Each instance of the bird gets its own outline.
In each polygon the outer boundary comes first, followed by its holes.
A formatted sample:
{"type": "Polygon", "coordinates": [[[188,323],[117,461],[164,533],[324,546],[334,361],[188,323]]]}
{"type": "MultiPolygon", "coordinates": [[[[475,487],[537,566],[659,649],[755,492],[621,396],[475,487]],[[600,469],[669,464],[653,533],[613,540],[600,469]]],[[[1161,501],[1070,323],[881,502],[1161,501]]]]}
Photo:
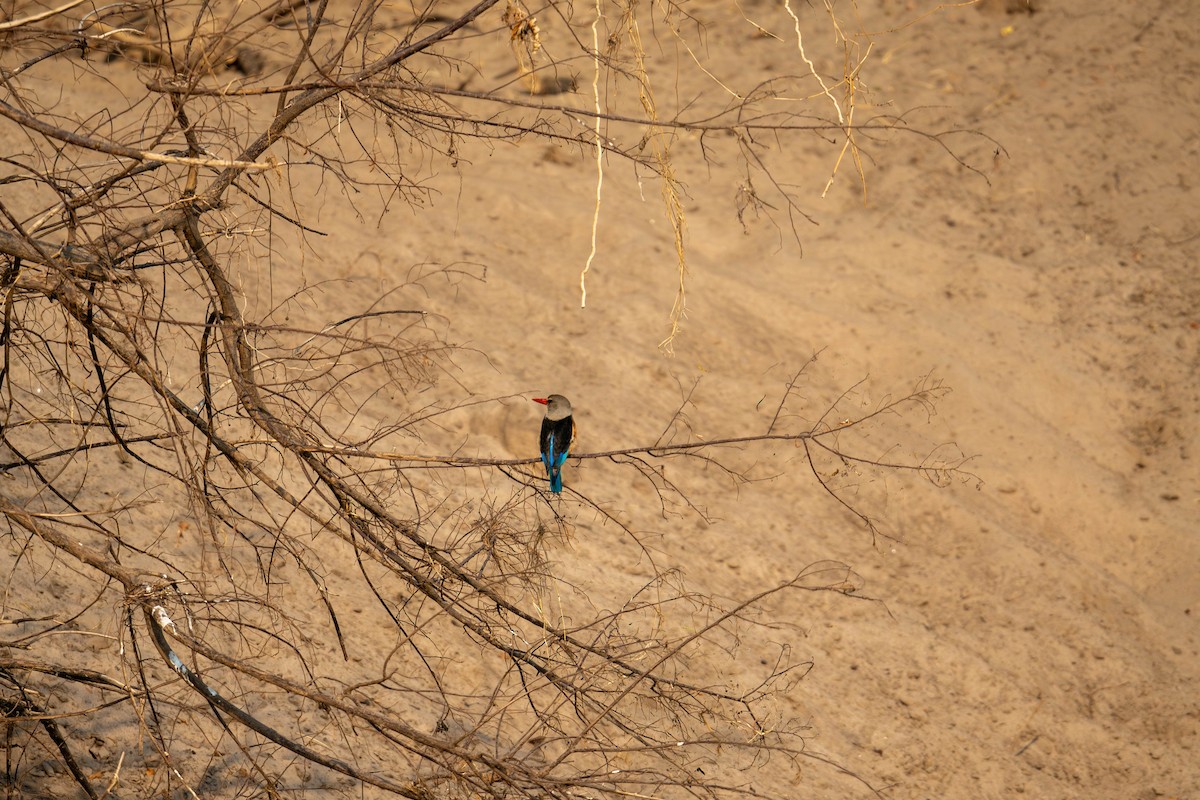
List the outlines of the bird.
{"type": "Polygon", "coordinates": [[[549,478],[551,491],[556,494],[561,493],[563,488],[561,471],[575,440],[576,428],[573,418],[571,402],[565,397],[558,394],[551,394],[543,398],[533,398],[533,401],[546,406],[546,412],[542,422],[539,439],[540,454],[549,478]]]}

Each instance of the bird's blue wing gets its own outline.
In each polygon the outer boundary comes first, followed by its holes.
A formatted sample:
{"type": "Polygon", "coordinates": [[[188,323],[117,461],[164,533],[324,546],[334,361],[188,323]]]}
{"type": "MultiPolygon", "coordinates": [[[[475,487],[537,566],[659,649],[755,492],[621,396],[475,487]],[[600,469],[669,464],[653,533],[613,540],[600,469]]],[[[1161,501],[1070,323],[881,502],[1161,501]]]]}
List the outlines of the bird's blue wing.
{"type": "Polygon", "coordinates": [[[575,428],[573,419],[567,418],[566,420],[556,421],[544,420],[540,438],[541,452],[541,459],[546,469],[550,482],[550,489],[557,494],[562,491],[562,469],[567,459],[574,440],[575,428]]]}
{"type": "Polygon", "coordinates": [[[559,494],[562,490],[562,468],[568,456],[569,440],[560,450],[560,443],[557,437],[552,431],[547,438],[546,449],[541,455],[549,477],[551,491],[559,494]]]}
{"type": "Polygon", "coordinates": [[[542,460],[548,469],[555,467],[561,467],[567,459],[569,454],[570,440],[564,443],[560,443],[556,434],[552,432],[548,436],[546,442],[546,450],[541,453],[542,460]]]}

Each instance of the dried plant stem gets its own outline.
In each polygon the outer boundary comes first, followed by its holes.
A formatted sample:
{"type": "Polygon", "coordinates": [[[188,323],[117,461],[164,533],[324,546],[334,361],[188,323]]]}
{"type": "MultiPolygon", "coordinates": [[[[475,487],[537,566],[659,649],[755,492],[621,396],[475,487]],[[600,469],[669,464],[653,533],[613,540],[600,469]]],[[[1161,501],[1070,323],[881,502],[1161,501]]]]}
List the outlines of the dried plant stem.
{"type": "Polygon", "coordinates": [[[791,0],[785,0],[785,9],[794,21],[798,52],[810,72],[820,85],[823,93],[829,99],[835,110],[840,124],[845,125],[846,121],[841,105],[834,96],[829,87],[817,71],[814,64],[807,55],[804,48],[800,20],[791,6],[791,0]]]}
{"type": "Polygon", "coordinates": [[[593,46],[593,75],[592,86],[595,116],[593,121],[595,142],[596,184],[595,193],[595,202],[591,228],[590,250],[580,275],[581,308],[586,308],[587,294],[586,279],[597,252],[598,226],[601,206],[604,171],[604,147],[601,130],[603,119],[599,85],[602,73],[599,46],[599,26],[603,19],[603,12],[601,0],[596,0],[596,17],[591,26],[593,46]]]}
{"type": "Polygon", "coordinates": [[[659,123],[659,118],[649,74],[646,65],[646,52],[636,15],[637,0],[630,0],[623,10],[622,21],[632,46],[639,92],[639,99],[648,122],[646,137],[659,180],[667,219],[673,233],[677,270],[677,288],[670,315],[670,329],[666,338],[658,346],[667,354],[673,354],[673,345],[686,315],[686,281],[688,272],[686,248],[686,219],[679,193],[679,186],[671,159],[669,135],[659,123]]]}

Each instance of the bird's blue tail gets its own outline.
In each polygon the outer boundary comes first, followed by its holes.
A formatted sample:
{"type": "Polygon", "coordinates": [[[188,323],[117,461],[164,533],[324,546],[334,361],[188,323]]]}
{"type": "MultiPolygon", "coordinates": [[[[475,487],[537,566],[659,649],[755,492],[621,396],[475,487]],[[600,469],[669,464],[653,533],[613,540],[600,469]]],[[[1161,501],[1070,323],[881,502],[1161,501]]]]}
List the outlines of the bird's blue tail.
{"type": "Polygon", "coordinates": [[[549,476],[550,482],[550,488],[552,492],[557,494],[562,492],[563,488],[562,476],[561,471],[561,466],[550,470],[549,476]]]}

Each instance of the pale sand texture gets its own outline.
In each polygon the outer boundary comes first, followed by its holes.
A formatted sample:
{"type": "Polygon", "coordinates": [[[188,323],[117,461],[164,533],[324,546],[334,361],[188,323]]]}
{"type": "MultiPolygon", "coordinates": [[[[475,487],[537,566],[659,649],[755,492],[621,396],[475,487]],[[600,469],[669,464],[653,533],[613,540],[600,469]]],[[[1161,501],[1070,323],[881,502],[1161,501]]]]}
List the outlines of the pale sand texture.
{"type": "MultiPolygon", "coordinates": [[[[359,220],[330,188],[311,224],[331,235],[247,292],[247,316],[265,313],[302,284],[343,278],[297,314],[314,324],[356,313],[423,262],[455,263],[486,280],[430,281],[428,292],[400,296],[437,316],[432,324],[466,350],[437,392],[508,398],[450,414],[434,451],[513,458],[533,455],[540,409],[525,398],[559,391],[574,402],[582,452],[651,444],[699,377],[687,419],[706,439],[764,431],[784,384],[818,350],[788,409],[810,420],[861,378],[850,411],[867,409],[931,376],[952,388],[931,418],[914,411],[875,427],[881,454],[895,441],[902,456],[952,442],[969,456],[968,477],[940,490],[915,478],[864,475],[862,505],[894,539],[875,539],[820,490],[791,446],[746,448],[726,455],[764,480],[736,488],[719,474],[684,471],[681,486],[714,520],[686,513],[656,518],[657,499],[632,472],[602,461],[569,462],[564,480],[596,501],[638,517],[659,567],[679,568],[693,589],[736,600],[824,559],[844,560],[863,576],[869,604],[817,595],[786,598],[768,611],[795,625],[774,634],[816,667],[783,701],[781,714],[811,726],[809,746],[854,771],[891,798],[1200,798],[1200,273],[1200,34],[1200,4],[1046,0],[1033,15],[948,8],[880,41],[863,70],[870,99],[910,113],[913,129],[975,128],[1004,147],[968,134],[949,140],[987,179],[964,169],[935,144],[915,135],[867,143],[867,203],[847,161],[825,200],[820,198],[838,150],[815,137],[808,146],[762,150],[773,172],[794,186],[815,227],[800,219],[793,237],[782,209],[738,223],[734,196],[742,174],[731,161],[704,166],[694,136],[675,146],[689,233],[688,315],[670,358],[660,352],[676,282],[673,245],[655,182],[639,188],[627,165],[609,163],[586,309],[580,309],[578,276],[588,252],[595,174],[588,155],[532,143],[464,153],[456,169],[441,168],[427,207],[359,220]]],[[[729,9],[694,9],[709,24],[709,70],[742,88],[795,56],[789,17],[774,4],[749,3],[744,13],[784,40],[765,38],[729,9]]],[[[646,563],[615,528],[579,511],[573,540],[549,553],[563,575],[639,573],[646,563]]],[[[869,793],[813,765],[792,796],[837,797],[869,793]]],[[[914,16],[904,3],[862,9],[881,28],[914,16]]],[[[777,788],[794,779],[767,766],[752,779],[777,788]]]]}

